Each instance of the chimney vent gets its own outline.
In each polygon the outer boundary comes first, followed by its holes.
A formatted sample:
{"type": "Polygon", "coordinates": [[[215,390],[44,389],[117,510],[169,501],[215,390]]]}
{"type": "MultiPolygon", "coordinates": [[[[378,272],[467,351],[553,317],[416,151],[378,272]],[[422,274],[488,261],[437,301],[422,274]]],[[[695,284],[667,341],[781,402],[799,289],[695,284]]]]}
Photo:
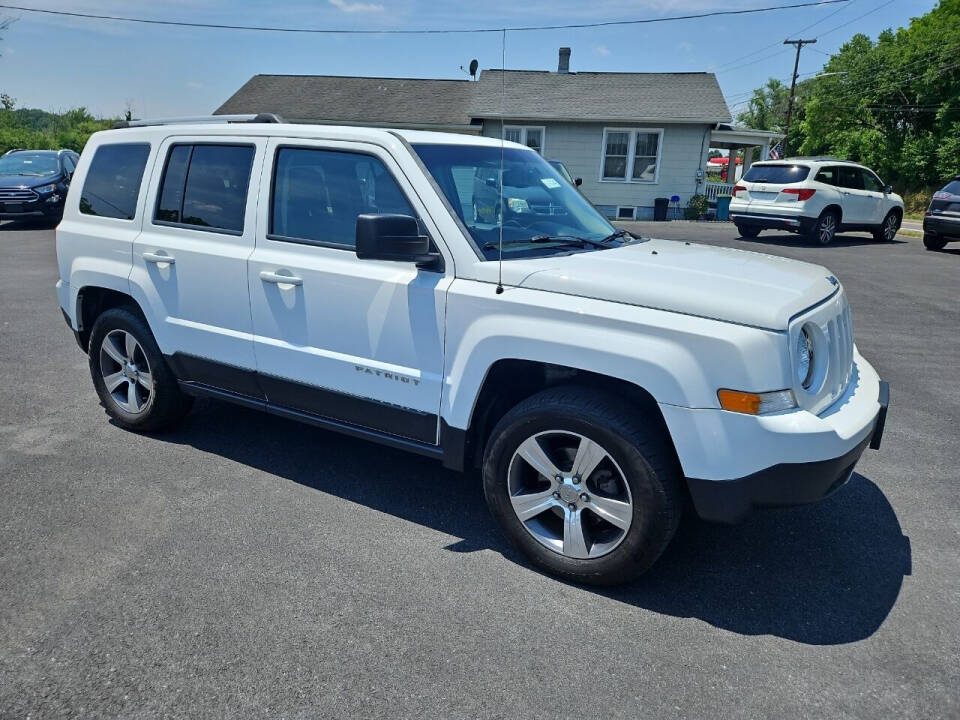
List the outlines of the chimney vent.
{"type": "Polygon", "coordinates": [[[558,73],[570,73],[570,61],[571,49],[568,47],[560,47],[559,52],[558,73]]]}

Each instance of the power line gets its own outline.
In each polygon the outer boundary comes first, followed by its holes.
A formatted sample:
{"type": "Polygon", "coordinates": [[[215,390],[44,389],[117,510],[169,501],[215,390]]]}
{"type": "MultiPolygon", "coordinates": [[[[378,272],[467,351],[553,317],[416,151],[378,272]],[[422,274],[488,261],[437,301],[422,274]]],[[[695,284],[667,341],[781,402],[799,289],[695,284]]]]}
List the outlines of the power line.
{"type": "Polygon", "coordinates": [[[712,17],[752,14],[781,10],[815,7],[850,2],[852,0],[816,0],[811,2],[734,10],[721,10],[702,13],[638,19],[569,24],[462,29],[353,29],[307,28],[235,25],[166,20],[107,15],[0,4],[0,8],[10,10],[58,16],[168,26],[210,29],[309,34],[380,35],[495,33],[588,28],[647,24],[712,17]]]}

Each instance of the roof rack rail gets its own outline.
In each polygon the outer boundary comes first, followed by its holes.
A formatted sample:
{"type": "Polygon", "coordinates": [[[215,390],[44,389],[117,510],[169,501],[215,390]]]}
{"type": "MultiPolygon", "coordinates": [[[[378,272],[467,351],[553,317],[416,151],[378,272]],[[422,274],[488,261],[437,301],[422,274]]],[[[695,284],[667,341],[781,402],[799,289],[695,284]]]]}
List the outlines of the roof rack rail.
{"type": "Polygon", "coordinates": [[[179,124],[198,124],[235,123],[284,123],[283,118],[276,113],[260,113],[256,114],[249,114],[190,116],[155,119],[140,119],[120,121],[113,125],[113,129],[179,124]]]}
{"type": "Polygon", "coordinates": [[[4,153],[4,155],[8,155],[15,152],[27,150],[24,148],[12,148],[10,149],[4,153]]]}

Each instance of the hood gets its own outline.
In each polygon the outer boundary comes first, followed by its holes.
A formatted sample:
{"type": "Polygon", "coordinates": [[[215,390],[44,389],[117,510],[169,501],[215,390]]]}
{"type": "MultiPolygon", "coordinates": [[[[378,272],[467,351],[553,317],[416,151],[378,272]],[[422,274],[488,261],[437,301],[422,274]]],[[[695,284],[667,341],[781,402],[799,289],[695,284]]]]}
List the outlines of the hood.
{"type": "Polygon", "coordinates": [[[665,310],[779,331],[786,330],[791,317],[834,294],[839,284],[827,269],[821,266],[753,252],[666,240],[651,240],[614,249],[518,262],[531,265],[542,264],[540,269],[532,269],[517,286],[665,310]]]}
{"type": "Polygon", "coordinates": [[[43,176],[29,175],[0,175],[0,189],[26,189],[48,184],[58,182],[62,179],[62,175],[59,173],[56,174],[43,176]]]}

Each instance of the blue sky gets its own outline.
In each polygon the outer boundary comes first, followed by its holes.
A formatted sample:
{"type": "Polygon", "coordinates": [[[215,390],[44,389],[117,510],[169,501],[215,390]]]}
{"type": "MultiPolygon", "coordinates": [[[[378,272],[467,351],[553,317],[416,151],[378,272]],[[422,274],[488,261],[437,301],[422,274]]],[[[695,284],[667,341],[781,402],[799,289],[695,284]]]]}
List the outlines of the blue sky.
{"type": "MultiPolygon", "coordinates": [[[[84,105],[95,114],[117,116],[129,105],[137,117],[210,113],[251,76],[258,73],[321,74],[451,78],[466,77],[458,68],[476,57],[482,67],[500,67],[500,34],[412,36],[327,36],[177,28],[55,17],[0,9],[0,14],[18,18],[0,43],[0,90],[15,97],[19,106],[59,110],[84,105]]],[[[901,26],[935,6],[935,0],[856,0],[842,5],[636,26],[511,33],[507,34],[506,67],[556,70],[558,46],[572,47],[571,70],[646,72],[715,70],[734,113],[752,89],[771,76],[788,79],[792,69],[793,50],[778,43],[811,24],[802,36],[820,38],[814,49],[804,51],[799,72],[815,73],[827,59],[825,55],[860,31],[874,37],[884,28],[901,26]]],[[[166,0],[162,3],[115,0],[19,0],[25,6],[92,13],[229,24],[345,28],[468,28],[587,22],[788,4],[787,0],[488,0],[479,3],[431,0],[291,0],[271,3],[243,0],[166,0]]]]}

